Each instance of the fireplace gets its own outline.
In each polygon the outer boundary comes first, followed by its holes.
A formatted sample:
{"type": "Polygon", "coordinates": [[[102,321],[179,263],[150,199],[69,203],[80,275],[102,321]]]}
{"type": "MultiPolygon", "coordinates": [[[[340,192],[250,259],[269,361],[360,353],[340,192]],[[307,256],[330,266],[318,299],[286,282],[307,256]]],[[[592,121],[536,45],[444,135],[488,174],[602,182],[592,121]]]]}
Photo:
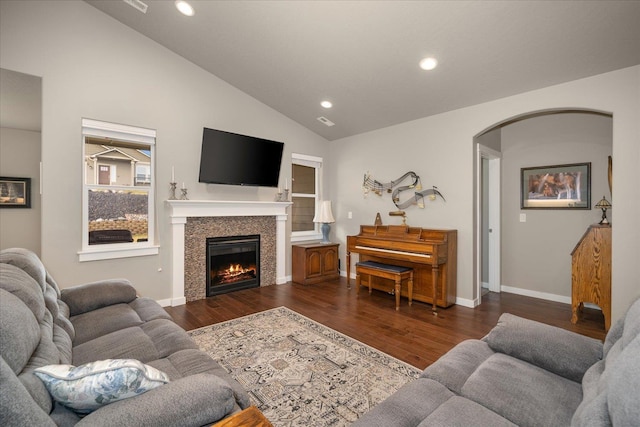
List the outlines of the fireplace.
{"type": "Polygon", "coordinates": [[[206,256],[207,264],[207,274],[206,293],[207,297],[238,290],[252,288],[260,286],[260,235],[249,235],[245,236],[239,236],[206,238],[206,244],[207,252],[206,256]]]}
{"type": "Polygon", "coordinates": [[[172,268],[171,285],[171,298],[161,302],[166,305],[176,306],[206,298],[207,262],[206,236],[215,237],[220,236],[257,234],[261,235],[260,250],[260,286],[287,283],[286,264],[287,209],[293,204],[289,202],[257,201],[187,200],[167,200],[171,225],[171,264],[172,268]]]}

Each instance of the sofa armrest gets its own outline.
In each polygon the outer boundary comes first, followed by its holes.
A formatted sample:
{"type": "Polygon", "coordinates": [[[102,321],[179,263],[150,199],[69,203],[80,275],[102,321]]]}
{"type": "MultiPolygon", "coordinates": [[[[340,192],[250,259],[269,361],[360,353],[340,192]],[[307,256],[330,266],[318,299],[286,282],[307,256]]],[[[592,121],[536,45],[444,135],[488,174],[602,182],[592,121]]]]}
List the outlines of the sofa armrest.
{"type": "Polygon", "coordinates": [[[181,378],[137,396],[106,405],[84,417],[76,426],[106,427],[111,426],[161,426],[165,427],[200,426],[211,424],[223,418],[234,411],[235,401],[233,391],[225,381],[214,375],[202,373],[181,378]]]}
{"type": "Polygon", "coordinates": [[[77,315],[111,305],[122,303],[128,303],[136,299],[137,295],[135,289],[127,279],[112,279],[99,281],[67,288],[61,290],[61,299],[69,306],[70,316],[77,315]]]}
{"type": "Polygon", "coordinates": [[[505,313],[500,317],[497,325],[483,339],[494,351],[504,353],[574,381],[581,382],[583,376],[587,369],[602,358],[603,345],[600,341],[590,338],[556,327],[505,313]]]}

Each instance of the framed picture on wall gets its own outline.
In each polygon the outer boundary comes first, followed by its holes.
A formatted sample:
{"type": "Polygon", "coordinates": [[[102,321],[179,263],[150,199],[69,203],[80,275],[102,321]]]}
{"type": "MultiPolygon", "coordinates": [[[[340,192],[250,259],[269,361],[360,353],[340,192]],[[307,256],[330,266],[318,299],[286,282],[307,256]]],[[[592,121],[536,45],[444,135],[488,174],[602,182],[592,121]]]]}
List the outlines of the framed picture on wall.
{"type": "Polygon", "coordinates": [[[31,208],[31,178],[0,177],[0,208],[31,208]]]}
{"type": "Polygon", "coordinates": [[[590,178],[591,172],[591,163],[577,163],[570,164],[521,168],[521,209],[591,209],[591,182],[590,178]]]}

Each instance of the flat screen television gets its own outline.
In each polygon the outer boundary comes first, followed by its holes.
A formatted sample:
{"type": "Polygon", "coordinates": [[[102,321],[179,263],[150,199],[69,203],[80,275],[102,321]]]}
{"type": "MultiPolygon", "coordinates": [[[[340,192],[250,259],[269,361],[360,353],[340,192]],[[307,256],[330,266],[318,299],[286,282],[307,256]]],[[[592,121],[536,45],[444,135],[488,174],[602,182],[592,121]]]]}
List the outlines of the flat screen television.
{"type": "Polygon", "coordinates": [[[235,185],[278,187],[278,183],[284,143],[260,138],[237,134],[219,130],[204,128],[203,133],[199,178],[199,182],[220,184],[235,185]]]}

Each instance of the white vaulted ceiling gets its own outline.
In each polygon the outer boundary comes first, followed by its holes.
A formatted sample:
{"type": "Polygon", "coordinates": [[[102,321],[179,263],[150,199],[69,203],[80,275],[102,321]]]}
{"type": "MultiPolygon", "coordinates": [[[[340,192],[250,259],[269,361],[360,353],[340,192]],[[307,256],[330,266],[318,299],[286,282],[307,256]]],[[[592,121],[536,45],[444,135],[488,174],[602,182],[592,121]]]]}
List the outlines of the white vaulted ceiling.
{"type": "Polygon", "coordinates": [[[145,15],[120,0],[86,0],[92,5],[329,140],[333,140],[439,113],[626,67],[640,63],[640,1],[191,1],[196,14],[189,18],[178,13],[172,1],[141,0],[149,6],[145,15]],[[425,56],[436,57],[440,65],[433,71],[422,71],[417,64],[425,56]],[[329,128],[316,119],[322,115],[336,125],[329,128]],[[334,107],[326,110],[320,106],[322,100],[330,100],[334,107]]]}

